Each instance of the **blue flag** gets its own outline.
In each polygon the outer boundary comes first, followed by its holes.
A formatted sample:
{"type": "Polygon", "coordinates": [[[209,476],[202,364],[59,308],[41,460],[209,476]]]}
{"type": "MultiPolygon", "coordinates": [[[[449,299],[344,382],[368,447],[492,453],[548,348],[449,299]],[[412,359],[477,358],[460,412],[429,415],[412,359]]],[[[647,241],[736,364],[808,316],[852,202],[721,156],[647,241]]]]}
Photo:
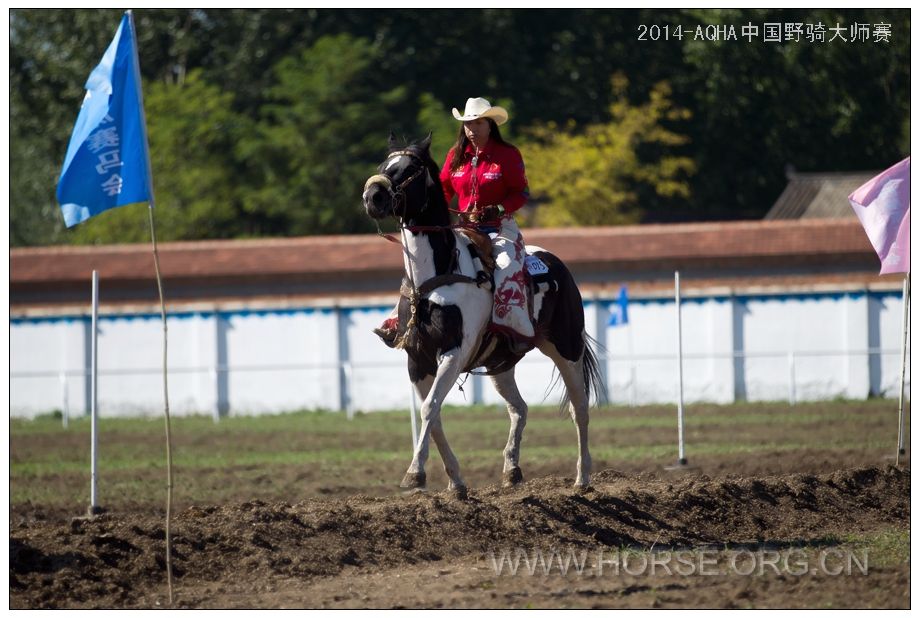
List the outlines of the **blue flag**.
{"type": "Polygon", "coordinates": [[[617,326],[629,323],[628,322],[628,301],[627,288],[624,284],[620,289],[618,297],[615,304],[611,306],[611,314],[608,322],[608,326],[617,326]]]}
{"type": "Polygon", "coordinates": [[[133,21],[129,12],[124,15],[114,38],[99,64],[91,73],[85,85],[87,91],[70,140],[56,195],[68,228],[111,208],[134,203],[150,201],[152,193],[146,131],[142,101],[140,75],[133,21]]]}

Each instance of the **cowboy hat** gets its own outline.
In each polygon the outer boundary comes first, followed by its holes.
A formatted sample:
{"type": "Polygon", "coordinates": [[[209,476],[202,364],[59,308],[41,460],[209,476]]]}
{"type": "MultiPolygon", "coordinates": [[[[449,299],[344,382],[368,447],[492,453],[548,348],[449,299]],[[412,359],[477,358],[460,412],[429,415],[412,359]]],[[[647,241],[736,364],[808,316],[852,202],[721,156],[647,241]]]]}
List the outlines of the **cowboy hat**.
{"type": "Polygon", "coordinates": [[[466,103],[466,106],[462,115],[456,107],[452,109],[453,116],[458,120],[463,122],[475,120],[479,118],[491,118],[495,121],[497,125],[501,125],[508,121],[508,112],[503,107],[497,106],[492,106],[487,99],[480,98],[469,98],[466,103]]]}

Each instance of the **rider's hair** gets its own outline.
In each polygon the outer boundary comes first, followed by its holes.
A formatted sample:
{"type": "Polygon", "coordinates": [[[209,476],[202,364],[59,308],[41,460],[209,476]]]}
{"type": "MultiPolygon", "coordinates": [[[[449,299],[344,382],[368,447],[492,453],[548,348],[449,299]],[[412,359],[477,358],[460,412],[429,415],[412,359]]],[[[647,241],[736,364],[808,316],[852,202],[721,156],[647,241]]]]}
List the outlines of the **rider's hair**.
{"type": "MultiPolygon", "coordinates": [[[[451,149],[452,157],[450,168],[451,173],[459,169],[470,157],[465,155],[466,148],[469,143],[469,139],[465,136],[464,125],[461,123],[458,136],[454,145],[451,149]]],[[[490,126],[490,134],[489,138],[500,144],[506,145],[508,144],[502,137],[497,124],[492,118],[486,118],[490,126]]]]}

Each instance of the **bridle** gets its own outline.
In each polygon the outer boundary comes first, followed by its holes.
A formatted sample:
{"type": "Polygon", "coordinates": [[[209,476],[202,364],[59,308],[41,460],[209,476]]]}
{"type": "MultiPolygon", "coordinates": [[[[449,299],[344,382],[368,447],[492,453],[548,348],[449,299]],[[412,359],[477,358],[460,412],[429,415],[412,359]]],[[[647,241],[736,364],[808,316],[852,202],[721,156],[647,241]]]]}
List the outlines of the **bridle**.
{"type": "MultiPolygon", "coordinates": [[[[364,188],[365,193],[374,183],[381,186],[389,193],[393,206],[393,214],[400,220],[400,224],[403,225],[406,212],[406,191],[413,182],[428,170],[424,160],[415,153],[409,150],[398,150],[389,154],[383,164],[395,157],[402,156],[407,156],[418,162],[420,166],[418,170],[394,188],[392,179],[384,174],[375,174],[366,181],[364,188]],[[397,211],[401,203],[403,212],[397,211]]],[[[428,206],[428,200],[426,191],[426,199],[418,213],[424,212],[428,206]]]]}
{"type": "MultiPolygon", "coordinates": [[[[407,226],[405,221],[406,209],[406,190],[419,176],[428,171],[428,167],[423,158],[411,150],[403,149],[388,154],[381,166],[386,170],[386,163],[397,156],[407,156],[420,164],[419,169],[394,188],[392,179],[385,174],[375,174],[368,178],[364,186],[365,194],[372,185],[377,184],[387,191],[393,203],[393,216],[402,235],[407,230],[414,233],[432,231],[439,231],[443,232],[454,229],[464,229],[475,228],[475,223],[472,219],[458,224],[440,225],[421,225],[407,226]],[[402,205],[402,213],[397,209],[402,205]]],[[[401,241],[382,231],[378,220],[374,219],[378,235],[391,242],[399,244],[401,241]]],[[[426,192],[425,202],[418,212],[422,213],[426,210],[429,204],[428,192],[426,192]]],[[[466,213],[448,208],[449,211],[457,213],[463,217],[466,213]]]]}
{"type": "MultiPolygon", "coordinates": [[[[410,333],[417,331],[416,322],[419,302],[422,296],[440,286],[459,282],[470,283],[479,287],[484,281],[452,272],[457,263],[456,248],[448,274],[438,275],[422,283],[420,288],[416,283],[412,265],[413,259],[410,253],[405,232],[437,231],[447,234],[452,228],[467,227],[463,225],[407,226],[405,222],[406,210],[406,191],[415,180],[428,171],[427,163],[415,152],[403,149],[389,153],[381,165],[385,171],[387,162],[398,156],[407,156],[420,164],[419,169],[394,188],[392,179],[384,173],[372,175],[366,182],[364,188],[365,194],[372,185],[377,184],[387,191],[393,203],[393,216],[397,219],[402,241],[398,240],[390,235],[382,232],[378,221],[374,219],[379,235],[392,242],[400,244],[406,257],[406,271],[408,286],[404,282],[399,292],[409,300],[410,316],[403,333],[396,343],[396,347],[403,348],[409,345],[410,333]],[[402,203],[402,213],[397,210],[402,203]]],[[[427,209],[429,202],[427,190],[425,200],[418,213],[422,213],[427,209]]]]}

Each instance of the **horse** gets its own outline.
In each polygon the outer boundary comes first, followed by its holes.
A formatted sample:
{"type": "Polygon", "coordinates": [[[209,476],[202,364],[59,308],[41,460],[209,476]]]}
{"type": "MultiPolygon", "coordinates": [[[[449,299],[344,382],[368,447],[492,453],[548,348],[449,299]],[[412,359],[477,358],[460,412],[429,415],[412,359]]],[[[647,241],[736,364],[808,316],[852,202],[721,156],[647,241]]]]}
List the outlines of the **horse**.
{"type": "Polygon", "coordinates": [[[581,295],[571,273],[559,258],[536,246],[527,246],[527,254],[538,258],[539,288],[533,293],[532,316],[536,316],[536,339],[525,351],[511,344],[503,336],[489,330],[493,301],[492,283],[481,262],[489,259],[464,232],[461,225],[453,225],[439,178],[439,168],[430,155],[431,134],[419,141],[400,146],[391,133],[385,159],[365,184],[362,199],[367,215],[376,221],[393,217],[399,225],[405,268],[398,310],[401,344],[408,355],[408,375],[421,401],[421,426],[412,461],[399,487],[408,490],[426,489],[425,465],[429,454],[429,439],[433,437],[449,479],[448,491],[465,500],[468,491],[457,459],[450,447],[441,420],[441,405],[461,374],[484,367],[498,393],[506,402],[511,425],[504,455],[502,486],[509,489],[524,481],[519,463],[520,445],[529,410],[515,382],[515,364],[534,347],[553,361],[565,387],[562,409],[568,408],[576,430],[578,450],[574,487],[582,491],[590,485],[591,461],[588,444],[589,402],[601,383],[597,360],[584,329],[585,319],[581,295]]]}

